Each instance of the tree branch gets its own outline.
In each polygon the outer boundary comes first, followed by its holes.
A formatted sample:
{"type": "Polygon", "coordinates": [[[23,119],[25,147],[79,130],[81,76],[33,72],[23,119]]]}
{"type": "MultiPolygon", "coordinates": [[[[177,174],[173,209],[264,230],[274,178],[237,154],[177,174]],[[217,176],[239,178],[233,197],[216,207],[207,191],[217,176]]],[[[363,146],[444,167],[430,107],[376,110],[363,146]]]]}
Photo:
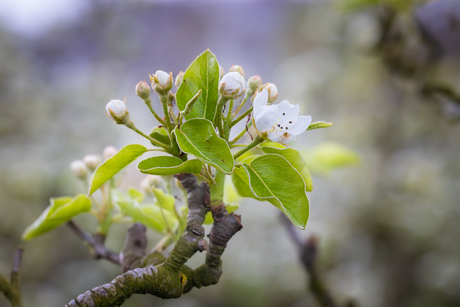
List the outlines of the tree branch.
{"type": "Polygon", "coordinates": [[[137,265],[146,267],[130,270],[115,278],[112,282],[92,289],[80,295],[65,306],[68,307],[86,307],[119,306],[133,294],[150,294],[162,298],[176,298],[189,291],[194,287],[198,288],[217,283],[222,272],[221,265],[221,256],[228,242],[234,234],[242,228],[239,215],[229,214],[223,205],[212,207],[212,214],[214,218],[214,223],[210,235],[210,242],[209,247],[204,239],[204,229],[202,225],[209,210],[210,198],[209,186],[204,182],[199,186],[193,174],[177,174],[177,178],[188,194],[188,205],[189,211],[186,228],[166,260],[160,253],[155,252],[141,258],[145,250],[144,241],[138,239],[145,235],[145,227],[135,225],[130,229],[122,255],[123,266],[132,267],[137,265]],[[183,264],[198,251],[207,250],[207,255],[205,264],[194,271],[183,264]],[[124,258],[131,255],[131,260],[135,260],[128,265],[128,261],[124,258]]]}
{"type": "Polygon", "coordinates": [[[78,236],[82,241],[86,242],[89,246],[90,252],[92,257],[96,260],[104,259],[117,265],[120,265],[120,258],[118,254],[106,248],[104,244],[105,236],[98,234],[91,235],[83,230],[79,225],[70,220],[67,224],[74,234],[78,236]]]}
{"type": "Polygon", "coordinates": [[[5,296],[10,302],[12,307],[21,307],[23,306],[22,302],[21,293],[19,285],[19,271],[22,261],[23,248],[18,248],[15,255],[10,281],[0,274],[0,292],[3,292],[5,296]]]}
{"type": "Polygon", "coordinates": [[[280,218],[288,233],[298,249],[300,260],[310,278],[310,282],[309,287],[311,292],[322,307],[340,307],[335,302],[329,292],[322,280],[316,268],[316,262],[318,250],[317,245],[318,240],[316,236],[312,235],[308,238],[306,242],[302,242],[290,220],[283,214],[280,214],[280,218]]]}

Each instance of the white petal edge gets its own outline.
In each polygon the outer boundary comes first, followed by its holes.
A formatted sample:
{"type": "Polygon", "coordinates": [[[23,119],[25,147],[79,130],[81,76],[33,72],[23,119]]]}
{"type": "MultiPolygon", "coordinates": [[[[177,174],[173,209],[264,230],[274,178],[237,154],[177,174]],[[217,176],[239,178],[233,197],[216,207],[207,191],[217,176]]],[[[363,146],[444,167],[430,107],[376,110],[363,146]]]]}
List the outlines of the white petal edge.
{"type": "Polygon", "coordinates": [[[310,124],[311,124],[312,120],[311,116],[300,116],[296,119],[298,120],[293,124],[289,130],[291,131],[289,132],[295,134],[293,135],[298,135],[306,131],[306,130],[310,124]]]}
{"type": "Polygon", "coordinates": [[[268,100],[268,92],[265,88],[264,90],[255,96],[253,103],[253,108],[254,118],[257,117],[259,112],[263,106],[267,106],[268,100]]]}

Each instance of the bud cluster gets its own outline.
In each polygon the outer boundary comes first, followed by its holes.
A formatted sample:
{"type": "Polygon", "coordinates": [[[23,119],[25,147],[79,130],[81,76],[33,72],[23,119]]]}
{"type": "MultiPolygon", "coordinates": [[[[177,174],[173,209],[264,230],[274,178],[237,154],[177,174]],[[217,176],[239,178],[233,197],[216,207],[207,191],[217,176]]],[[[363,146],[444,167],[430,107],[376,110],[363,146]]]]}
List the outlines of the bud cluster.
{"type": "MultiPolygon", "coordinates": [[[[70,168],[76,177],[82,180],[86,180],[89,171],[94,172],[101,163],[101,156],[92,154],[94,155],[87,155],[81,160],[75,160],[70,164],[70,168]]],[[[114,155],[119,151],[113,146],[107,146],[103,152],[103,156],[105,161],[114,155]]]]}

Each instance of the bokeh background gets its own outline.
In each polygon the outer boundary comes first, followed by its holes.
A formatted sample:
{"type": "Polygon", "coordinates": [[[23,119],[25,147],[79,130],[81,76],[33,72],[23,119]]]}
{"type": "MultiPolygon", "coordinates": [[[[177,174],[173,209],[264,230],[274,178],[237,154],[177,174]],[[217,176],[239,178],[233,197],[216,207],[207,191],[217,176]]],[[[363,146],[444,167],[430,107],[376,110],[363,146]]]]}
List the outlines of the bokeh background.
{"type": "MultiPolygon", "coordinates": [[[[139,136],[110,120],[105,114],[105,105],[111,99],[126,99],[131,116],[141,130],[148,131],[156,124],[143,103],[134,93],[135,84],[159,69],[176,73],[187,68],[197,55],[209,47],[226,71],[235,63],[244,67],[247,77],[257,74],[266,82],[276,83],[282,99],[301,105],[301,113],[335,123],[332,128],[306,132],[292,145],[312,158],[322,147],[321,157],[336,145],[360,155],[359,162],[342,169],[318,169],[314,171],[314,191],[310,193],[311,209],[309,225],[298,233],[303,239],[314,233],[319,237],[319,270],[332,294],[341,304],[353,299],[357,306],[377,307],[390,306],[460,306],[460,105],[459,101],[460,3],[454,0],[417,1],[381,0],[343,0],[201,1],[18,0],[0,2],[0,273],[8,275],[17,245],[25,248],[22,270],[22,289],[26,306],[62,306],[77,295],[118,275],[120,269],[111,264],[92,260],[85,246],[65,226],[27,242],[21,241],[21,234],[49,204],[49,198],[83,192],[83,187],[71,174],[67,165],[87,154],[100,154],[106,145],[123,146],[133,142],[146,143],[139,136]]],[[[193,291],[177,300],[164,301],[150,296],[134,296],[123,306],[318,306],[308,289],[308,278],[299,261],[296,248],[280,222],[277,209],[268,204],[244,199],[239,210],[245,228],[232,239],[223,257],[224,273],[218,285],[193,291]]],[[[121,250],[128,224],[119,224],[110,232],[107,245],[115,251],[121,250]]],[[[94,230],[95,219],[88,214],[76,219],[88,230],[94,230]]],[[[142,178],[133,167],[128,171],[127,184],[136,185],[142,178]]],[[[205,255],[197,255],[191,262],[192,267],[202,264],[205,255]]],[[[149,232],[151,246],[159,237],[149,232]]],[[[0,307],[9,305],[0,294],[0,307]]],[[[315,168],[318,157],[309,162],[315,168]]]]}

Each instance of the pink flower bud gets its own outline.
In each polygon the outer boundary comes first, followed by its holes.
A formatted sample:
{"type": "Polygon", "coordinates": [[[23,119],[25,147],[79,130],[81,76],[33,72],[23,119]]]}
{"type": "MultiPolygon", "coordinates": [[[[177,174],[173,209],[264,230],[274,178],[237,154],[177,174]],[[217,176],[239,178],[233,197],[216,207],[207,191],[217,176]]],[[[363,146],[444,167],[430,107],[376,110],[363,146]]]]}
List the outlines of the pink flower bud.
{"type": "Polygon", "coordinates": [[[229,71],[232,72],[236,72],[240,73],[243,77],[244,78],[245,78],[245,74],[243,68],[241,66],[237,65],[233,65],[230,69],[229,71]]]}
{"type": "Polygon", "coordinates": [[[150,96],[150,86],[144,81],[140,81],[136,86],[135,90],[136,94],[136,95],[145,100],[146,98],[147,100],[150,96]]]}

